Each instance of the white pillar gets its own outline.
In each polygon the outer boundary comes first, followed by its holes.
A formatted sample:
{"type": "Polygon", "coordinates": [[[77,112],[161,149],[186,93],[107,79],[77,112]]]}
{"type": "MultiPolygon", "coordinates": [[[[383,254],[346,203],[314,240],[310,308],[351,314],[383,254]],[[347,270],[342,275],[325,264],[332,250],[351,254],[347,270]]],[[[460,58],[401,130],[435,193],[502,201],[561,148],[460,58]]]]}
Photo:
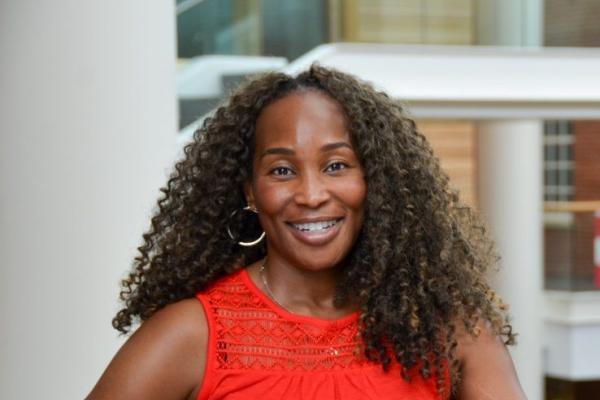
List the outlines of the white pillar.
{"type": "Polygon", "coordinates": [[[129,267],[142,233],[149,223],[148,217],[176,150],[175,39],[174,1],[118,0],[89,1],[61,0],[44,1],[22,0],[0,2],[0,185],[2,193],[0,203],[0,399],[82,399],[95,382],[121,342],[111,326],[111,319],[117,309],[118,281],[129,267]]]}
{"type": "Polygon", "coordinates": [[[535,120],[498,120],[479,123],[479,191],[481,212],[488,222],[502,258],[500,272],[495,276],[494,286],[509,305],[514,329],[518,332],[518,345],[510,349],[521,383],[529,400],[543,400],[542,323],[541,313],[543,264],[542,249],[542,128],[542,122],[535,120]]]}
{"type": "MultiPolygon", "coordinates": [[[[542,254],[542,136],[542,121],[489,121],[480,124],[479,181],[480,202],[482,211],[486,215],[502,256],[502,268],[494,283],[500,293],[511,306],[514,327],[519,334],[517,347],[511,350],[523,388],[530,400],[543,400],[542,315],[541,309],[543,265],[542,254]]],[[[478,0],[477,42],[481,45],[538,46],[543,45],[543,0],[478,0]]]]}
{"type": "Polygon", "coordinates": [[[544,16],[543,12],[544,0],[477,0],[477,43],[481,45],[537,47],[542,45],[544,16]]]}

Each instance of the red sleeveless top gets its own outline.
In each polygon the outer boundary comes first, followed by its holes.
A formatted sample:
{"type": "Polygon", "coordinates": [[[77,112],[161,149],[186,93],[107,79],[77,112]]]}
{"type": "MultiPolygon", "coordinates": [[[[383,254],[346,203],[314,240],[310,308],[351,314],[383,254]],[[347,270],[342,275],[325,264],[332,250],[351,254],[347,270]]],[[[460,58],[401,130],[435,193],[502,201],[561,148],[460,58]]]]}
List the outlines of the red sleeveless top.
{"type": "Polygon", "coordinates": [[[254,284],[246,270],[242,269],[220,280],[196,296],[203,304],[209,326],[209,340],[206,367],[198,400],[213,400],[284,399],[289,400],[338,399],[350,400],[359,399],[387,400],[396,399],[425,400],[440,399],[434,378],[425,380],[418,374],[408,383],[400,375],[400,367],[394,364],[388,372],[383,371],[381,365],[367,360],[359,350],[360,344],[358,318],[358,312],[337,320],[324,320],[290,313],[275,303],[254,284]]]}

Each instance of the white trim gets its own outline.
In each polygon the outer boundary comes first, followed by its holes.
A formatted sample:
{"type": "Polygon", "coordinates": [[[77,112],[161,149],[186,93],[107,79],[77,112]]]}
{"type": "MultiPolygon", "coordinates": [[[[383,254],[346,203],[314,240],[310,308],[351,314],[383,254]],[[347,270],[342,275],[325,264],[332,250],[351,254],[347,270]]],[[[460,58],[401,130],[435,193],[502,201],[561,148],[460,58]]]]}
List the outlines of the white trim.
{"type": "Polygon", "coordinates": [[[566,146],[574,144],[574,136],[571,134],[564,134],[551,133],[544,135],[544,144],[548,146],[566,146]]]}
{"type": "Polygon", "coordinates": [[[544,161],[544,168],[547,170],[573,170],[574,164],[575,166],[574,161],[568,160],[548,160],[544,161]]]}
{"type": "Polygon", "coordinates": [[[600,82],[597,77],[600,66],[600,49],[483,47],[471,46],[414,46],[375,44],[333,43],[319,46],[287,66],[283,71],[294,74],[307,69],[314,61],[354,74],[408,103],[412,114],[419,118],[523,119],[600,119],[600,82]]]}
{"type": "Polygon", "coordinates": [[[573,213],[567,212],[544,212],[543,219],[544,227],[550,228],[565,229],[569,229],[573,227],[574,219],[573,213]]]}
{"type": "Polygon", "coordinates": [[[545,306],[544,321],[564,325],[577,325],[600,324],[600,291],[584,291],[580,292],[558,291],[553,291],[549,290],[545,292],[545,306]]]}
{"type": "Polygon", "coordinates": [[[187,0],[182,2],[176,6],[176,15],[178,16],[196,6],[204,1],[205,0],[187,0]]]}
{"type": "Polygon", "coordinates": [[[179,98],[217,97],[222,95],[222,84],[221,80],[223,75],[251,74],[279,70],[286,66],[288,62],[286,58],[280,57],[246,56],[224,55],[209,55],[207,56],[198,56],[187,61],[179,70],[176,77],[177,87],[177,93],[179,98]]]}

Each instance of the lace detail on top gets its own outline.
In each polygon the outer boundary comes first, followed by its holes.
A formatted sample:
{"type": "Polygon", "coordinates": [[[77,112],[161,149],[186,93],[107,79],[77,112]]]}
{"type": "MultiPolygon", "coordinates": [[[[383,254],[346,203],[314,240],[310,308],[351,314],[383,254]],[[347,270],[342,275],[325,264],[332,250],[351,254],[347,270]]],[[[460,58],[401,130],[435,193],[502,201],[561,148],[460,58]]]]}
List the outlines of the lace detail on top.
{"type": "Polygon", "coordinates": [[[276,305],[253,284],[245,268],[219,281],[199,296],[209,305],[216,344],[216,369],[228,369],[286,371],[328,371],[346,369],[364,366],[368,361],[361,355],[358,323],[358,312],[338,320],[330,321],[296,315],[288,312],[276,305]]]}

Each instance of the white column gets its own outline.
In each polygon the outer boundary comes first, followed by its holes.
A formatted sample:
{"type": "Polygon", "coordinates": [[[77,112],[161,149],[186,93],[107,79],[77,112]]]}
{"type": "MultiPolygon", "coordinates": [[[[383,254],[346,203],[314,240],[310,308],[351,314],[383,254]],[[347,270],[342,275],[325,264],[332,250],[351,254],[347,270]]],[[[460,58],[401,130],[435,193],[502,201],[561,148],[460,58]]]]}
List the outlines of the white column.
{"type": "Polygon", "coordinates": [[[544,0],[477,0],[477,43],[481,45],[534,47],[542,45],[544,16],[543,12],[544,0]]]}
{"type": "Polygon", "coordinates": [[[176,149],[175,40],[174,1],[118,0],[89,1],[61,0],[43,1],[1,1],[0,11],[0,220],[0,399],[82,399],[93,385],[121,342],[111,326],[111,319],[117,309],[118,281],[129,267],[142,233],[149,223],[149,215],[176,149]]]}
{"type": "Polygon", "coordinates": [[[543,269],[542,246],[542,128],[542,122],[535,120],[497,120],[479,123],[479,191],[481,212],[488,222],[502,258],[500,271],[494,278],[494,286],[509,305],[514,329],[518,332],[518,345],[510,349],[521,383],[529,400],[543,400],[542,325],[542,283],[543,269]]]}

